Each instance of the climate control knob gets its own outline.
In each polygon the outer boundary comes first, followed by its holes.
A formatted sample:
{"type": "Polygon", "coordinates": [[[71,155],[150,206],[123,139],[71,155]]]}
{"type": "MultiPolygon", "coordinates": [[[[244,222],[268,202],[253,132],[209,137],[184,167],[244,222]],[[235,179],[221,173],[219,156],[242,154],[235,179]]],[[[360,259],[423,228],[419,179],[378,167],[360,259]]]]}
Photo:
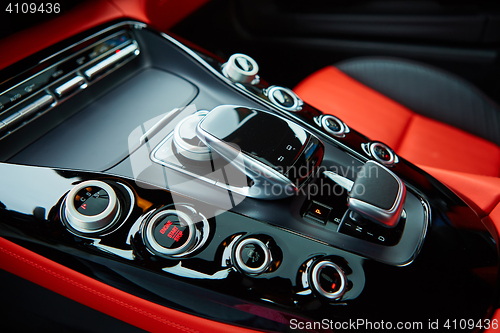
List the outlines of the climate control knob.
{"type": "Polygon", "coordinates": [[[343,271],[338,265],[328,260],[323,260],[314,265],[311,271],[309,279],[310,279],[310,284],[317,293],[326,298],[333,300],[337,300],[342,297],[346,290],[347,284],[347,280],[343,271]]]}
{"type": "Polygon", "coordinates": [[[83,182],[74,187],[68,194],[65,200],[64,211],[64,217],[68,226],[81,233],[95,233],[103,231],[111,226],[119,218],[120,204],[115,192],[111,186],[101,181],[92,180],[83,182]]]}
{"type": "Polygon", "coordinates": [[[186,206],[181,206],[176,209],[163,209],[156,212],[144,223],[142,230],[142,237],[146,246],[153,254],[165,257],[182,257],[190,254],[203,246],[207,239],[209,234],[209,226],[208,222],[204,216],[196,212],[192,207],[186,206]]]}
{"type": "Polygon", "coordinates": [[[234,264],[238,269],[247,274],[256,275],[263,273],[268,270],[273,260],[271,251],[266,243],[259,239],[255,238],[247,238],[240,241],[235,248],[233,256],[234,264]]]}

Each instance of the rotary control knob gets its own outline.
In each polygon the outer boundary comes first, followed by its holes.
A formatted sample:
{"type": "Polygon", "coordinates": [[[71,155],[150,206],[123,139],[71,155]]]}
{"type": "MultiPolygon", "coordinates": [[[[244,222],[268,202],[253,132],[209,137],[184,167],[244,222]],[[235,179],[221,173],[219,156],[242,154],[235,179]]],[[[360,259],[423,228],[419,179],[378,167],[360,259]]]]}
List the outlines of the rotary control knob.
{"type": "Polygon", "coordinates": [[[154,254],[166,257],[182,257],[190,254],[203,246],[208,238],[209,232],[209,226],[208,222],[204,216],[198,213],[192,208],[188,206],[180,206],[179,209],[165,209],[157,211],[147,220],[143,226],[142,235],[143,240],[147,248],[154,254]]]}
{"type": "Polygon", "coordinates": [[[399,161],[396,155],[393,150],[386,145],[380,142],[373,142],[369,144],[369,149],[372,156],[378,162],[388,166],[391,166],[399,161]]]}
{"type": "Polygon", "coordinates": [[[177,151],[182,156],[191,160],[200,161],[209,161],[211,157],[210,149],[199,139],[196,133],[196,128],[198,124],[208,113],[208,111],[199,111],[185,118],[180,122],[177,125],[174,130],[173,141],[177,151]]]}
{"type": "Polygon", "coordinates": [[[303,105],[303,101],[290,89],[279,86],[272,86],[268,88],[264,92],[272,103],[279,107],[284,109],[288,111],[292,111],[293,112],[302,110],[303,105]]]}
{"type": "Polygon", "coordinates": [[[111,186],[101,181],[92,180],[83,182],[74,187],[68,194],[65,200],[64,213],[64,217],[68,225],[75,230],[82,233],[96,233],[107,229],[118,219],[120,210],[120,205],[115,192],[111,186]]]}
{"type": "Polygon", "coordinates": [[[309,278],[310,280],[310,284],[317,293],[326,298],[333,300],[337,300],[341,298],[346,291],[347,283],[346,277],[342,269],[336,264],[328,260],[324,260],[315,264],[311,271],[309,278]]]}
{"type": "Polygon", "coordinates": [[[262,273],[268,270],[273,260],[271,251],[266,243],[259,239],[255,238],[246,238],[239,242],[235,248],[233,256],[234,263],[238,269],[248,274],[257,275],[262,273]]]}
{"type": "Polygon", "coordinates": [[[322,127],[330,134],[333,135],[337,137],[344,137],[347,132],[349,131],[346,125],[338,118],[334,116],[330,115],[326,115],[322,117],[321,122],[322,127]]]}
{"type": "Polygon", "coordinates": [[[231,56],[227,62],[223,65],[222,72],[226,77],[230,79],[234,82],[246,84],[256,84],[259,82],[259,78],[257,74],[259,70],[258,64],[255,60],[248,56],[240,53],[236,53],[231,56]]]}

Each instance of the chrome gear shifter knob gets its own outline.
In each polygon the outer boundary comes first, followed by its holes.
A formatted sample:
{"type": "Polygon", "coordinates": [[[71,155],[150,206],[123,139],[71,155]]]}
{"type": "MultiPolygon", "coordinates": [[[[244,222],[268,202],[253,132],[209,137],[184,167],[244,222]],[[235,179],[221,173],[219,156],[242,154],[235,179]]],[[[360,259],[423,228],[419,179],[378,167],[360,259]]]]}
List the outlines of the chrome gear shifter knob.
{"type": "Polygon", "coordinates": [[[403,206],[406,196],[406,188],[401,179],[388,169],[380,164],[373,161],[367,161],[358,174],[348,198],[348,205],[351,210],[378,224],[388,228],[394,228],[398,223],[402,214],[403,206]]]}

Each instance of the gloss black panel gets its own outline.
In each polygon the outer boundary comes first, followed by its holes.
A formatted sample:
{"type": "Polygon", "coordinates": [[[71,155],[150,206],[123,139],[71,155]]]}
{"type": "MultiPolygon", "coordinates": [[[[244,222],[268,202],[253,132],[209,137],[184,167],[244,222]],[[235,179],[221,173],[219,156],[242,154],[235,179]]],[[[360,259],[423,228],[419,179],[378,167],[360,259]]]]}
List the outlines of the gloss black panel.
{"type": "MultiPolygon", "coordinates": [[[[189,205],[209,217],[212,232],[208,243],[193,255],[182,259],[156,257],[148,251],[137,233],[141,222],[158,209],[167,207],[178,199],[169,192],[128,179],[106,175],[4,164],[0,164],[0,181],[31,195],[22,200],[10,200],[13,193],[3,186],[0,190],[0,235],[67,266],[120,289],[164,305],[199,315],[256,328],[286,331],[292,318],[303,321],[338,320],[344,321],[361,315],[368,320],[415,320],[442,319],[450,316],[480,319],[494,300],[494,287],[489,284],[483,270],[497,269],[496,248],[487,231],[478,225],[471,229],[461,223],[460,217],[451,212],[465,208],[451,205],[452,199],[443,194],[442,203],[450,205],[449,213],[434,205],[434,225],[430,228],[425,247],[415,262],[405,267],[394,267],[370,260],[272,225],[230,211],[215,213],[219,208],[185,197],[175,204],[189,205]],[[70,233],[60,220],[59,213],[64,194],[76,184],[89,179],[101,180],[116,188],[119,183],[132,191],[135,204],[111,232],[100,236],[86,237],[70,233]],[[251,276],[241,273],[228,262],[224,249],[241,237],[263,237],[271,239],[278,260],[271,271],[258,276],[251,276]],[[348,280],[348,289],[343,299],[341,311],[336,302],[329,302],[303,285],[303,278],[308,263],[316,263],[322,260],[330,260],[342,268],[348,280]],[[417,311],[407,312],[417,298],[432,299],[431,303],[417,311]],[[280,315],[274,319],[260,315],[269,311],[280,315]],[[469,293],[456,292],[464,285],[468,286],[469,293]],[[37,175],[38,181],[34,187],[30,175],[37,175]],[[248,312],[249,307],[262,310],[248,312]],[[374,298],[380,306],[373,307],[374,298]]],[[[248,198],[246,202],[257,208],[262,202],[248,198]]]]}
{"type": "MultiPolygon", "coordinates": [[[[300,267],[309,260],[329,256],[344,258],[342,265],[352,285],[345,295],[345,300],[357,298],[364,286],[363,259],[357,256],[253,219],[228,211],[221,213],[217,207],[187,198],[179,202],[170,192],[142,184],[129,179],[100,174],[67,171],[7,164],[0,164],[0,181],[5,182],[7,177],[15,176],[17,189],[24,192],[30,185],[29,174],[37,174],[40,178],[36,187],[31,189],[31,195],[24,202],[3,199],[9,191],[0,188],[0,236],[8,238],[85,274],[96,270],[91,276],[117,287],[168,306],[221,320],[212,310],[221,307],[226,308],[223,312],[239,312],[252,302],[264,308],[270,300],[277,306],[276,310],[290,317],[305,316],[300,309],[307,309],[309,303],[319,300],[298,277],[300,267]],[[65,193],[75,185],[83,181],[93,179],[103,181],[116,189],[121,186],[131,189],[133,206],[125,210],[113,229],[92,237],[76,234],[66,229],[59,214],[65,193]],[[212,232],[206,245],[194,254],[182,259],[158,257],[149,252],[140,234],[140,225],[159,209],[167,208],[172,209],[180,205],[188,205],[208,217],[212,232]],[[231,244],[239,237],[263,238],[268,243],[276,260],[268,273],[253,277],[240,273],[227,259],[226,255],[231,252],[231,244]],[[153,287],[157,296],[145,294],[140,285],[149,283],[148,272],[153,272],[159,280],[159,287],[153,287]],[[199,288],[222,295],[206,299],[202,297],[199,288]],[[133,282],[114,278],[113,275],[122,274],[134,275],[133,282]],[[176,291],[180,282],[184,286],[176,291]],[[249,282],[253,287],[248,290],[249,282]],[[194,296],[197,302],[191,302],[194,296]],[[45,200],[40,199],[43,193],[45,200]],[[108,266],[104,270],[101,265],[108,266]]],[[[259,325],[257,320],[250,326],[259,325]]]]}
{"type": "Polygon", "coordinates": [[[169,111],[178,107],[183,107],[190,103],[197,93],[197,88],[190,83],[170,73],[156,69],[150,68],[140,72],[134,77],[98,101],[83,109],[74,116],[29,146],[9,161],[16,163],[22,163],[34,165],[102,171],[114,165],[127,156],[133,148],[129,147],[129,138],[134,132],[138,126],[144,126],[146,131],[155,123],[154,118],[163,116],[169,111]]]}

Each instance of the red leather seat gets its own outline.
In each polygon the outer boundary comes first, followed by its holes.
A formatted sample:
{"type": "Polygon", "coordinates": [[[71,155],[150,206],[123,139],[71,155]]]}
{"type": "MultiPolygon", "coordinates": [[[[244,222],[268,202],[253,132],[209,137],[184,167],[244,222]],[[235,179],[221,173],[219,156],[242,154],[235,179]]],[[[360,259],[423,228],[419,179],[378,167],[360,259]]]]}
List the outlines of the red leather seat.
{"type": "Polygon", "coordinates": [[[418,165],[479,175],[500,177],[500,108],[469,83],[451,74],[429,66],[404,60],[381,58],[363,58],[346,61],[335,66],[329,66],[314,73],[302,81],[294,90],[305,101],[326,113],[337,116],[353,128],[374,140],[382,141],[390,146],[401,156],[418,165]]]}

